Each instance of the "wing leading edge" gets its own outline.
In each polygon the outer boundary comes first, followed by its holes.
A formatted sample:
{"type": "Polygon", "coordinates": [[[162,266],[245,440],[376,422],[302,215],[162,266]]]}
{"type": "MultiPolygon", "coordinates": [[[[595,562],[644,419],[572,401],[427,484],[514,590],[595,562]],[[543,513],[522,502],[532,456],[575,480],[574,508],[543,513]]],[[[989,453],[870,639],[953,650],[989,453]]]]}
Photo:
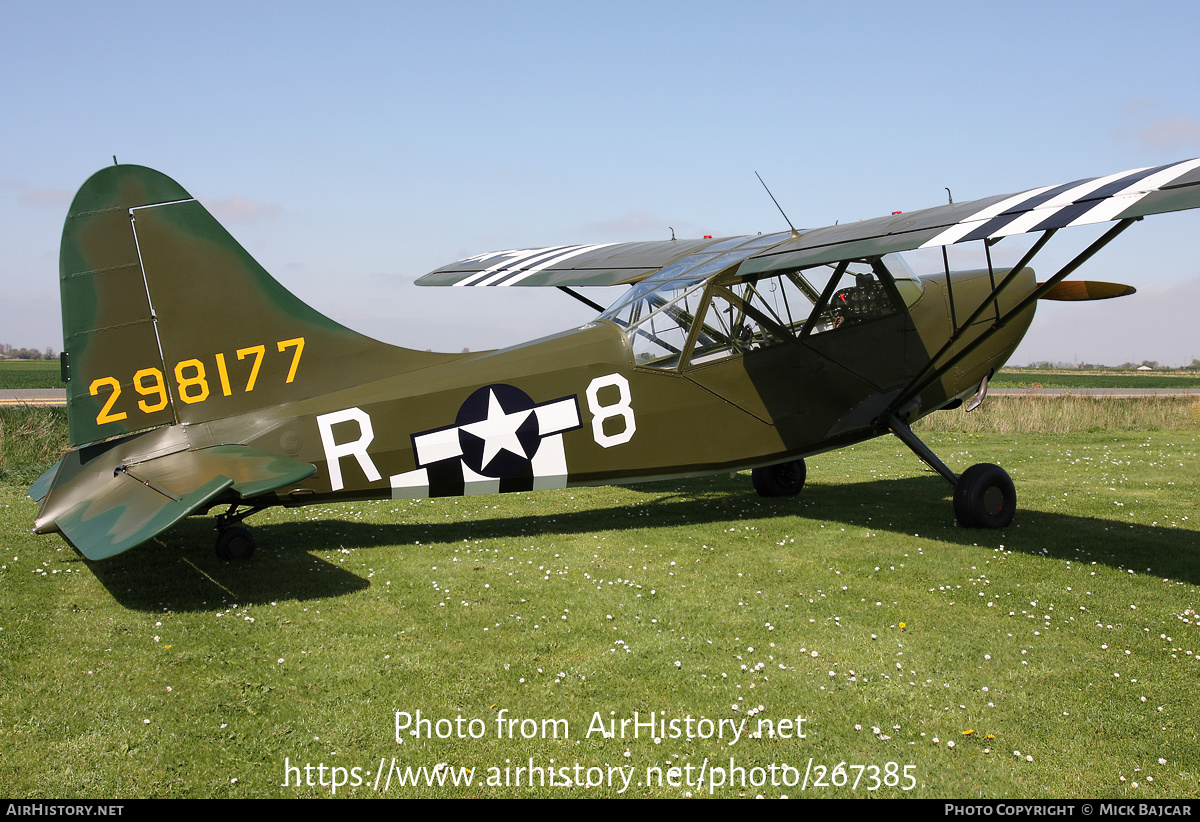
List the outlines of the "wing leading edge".
{"type": "Polygon", "coordinates": [[[488,252],[440,268],[418,279],[416,283],[423,286],[514,286],[539,287],[624,285],[638,282],[677,260],[719,243],[722,239],[705,238],[700,240],[681,240],[566,246],[488,252]]]}

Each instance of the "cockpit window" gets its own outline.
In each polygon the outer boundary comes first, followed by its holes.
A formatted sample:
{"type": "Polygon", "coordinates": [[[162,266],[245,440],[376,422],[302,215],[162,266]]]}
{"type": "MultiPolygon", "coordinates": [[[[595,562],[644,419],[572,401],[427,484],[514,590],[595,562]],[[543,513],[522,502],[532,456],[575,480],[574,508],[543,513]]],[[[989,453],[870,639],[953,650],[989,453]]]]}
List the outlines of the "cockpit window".
{"type": "MultiPolygon", "coordinates": [[[[667,368],[676,368],[687,342],[704,292],[705,281],[701,279],[661,283],[610,309],[601,316],[625,328],[633,351],[636,364],[667,368]]],[[[633,289],[639,289],[648,283],[641,283],[633,289]]]]}
{"type": "Polygon", "coordinates": [[[906,307],[911,308],[924,296],[926,289],[925,285],[914,272],[902,254],[894,253],[883,256],[882,261],[894,279],[897,290],[906,307]]]}
{"type": "Polygon", "coordinates": [[[843,274],[820,322],[813,329],[813,333],[822,333],[838,328],[847,327],[883,317],[895,312],[895,308],[885,288],[874,272],[857,272],[843,274]]]}
{"type": "MultiPolygon", "coordinates": [[[[763,348],[793,342],[807,335],[826,333],[883,318],[899,311],[896,295],[909,307],[921,298],[925,287],[898,258],[844,263],[770,274],[735,277],[735,263],[755,253],[744,239],[734,251],[715,247],[684,259],[637,284],[600,317],[625,328],[637,365],[668,369],[706,364],[763,348]]],[[[756,247],[764,241],[754,238],[756,247]]]]}
{"type": "Polygon", "coordinates": [[[702,333],[698,338],[689,361],[693,365],[714,361],[730,356],[789,341],[799,334],[813,306],[811,286],[797,273],[793,273],[723,286],[714,286],[704,319],[702,333]]]}
{"type": "Polygon", "coordinates": [[[924,294],[926,289],[925,284],[919,279],[914,278],[912,279],[897,279],[895,283],[898,291],[906,306],[910,308],[914,306],[924,294]]]}
{"type": "Polygon", "coordinates": [[[758,252],[787,238],[787,234],[779,234],[736,237],[718,242],[672,263],[636,285],[600,316],[626,329],[637,364],[666,368],[678,367],[704,296],[704,287],[708,278],[725,270],[732,270],[742,261],[758,252]]]}

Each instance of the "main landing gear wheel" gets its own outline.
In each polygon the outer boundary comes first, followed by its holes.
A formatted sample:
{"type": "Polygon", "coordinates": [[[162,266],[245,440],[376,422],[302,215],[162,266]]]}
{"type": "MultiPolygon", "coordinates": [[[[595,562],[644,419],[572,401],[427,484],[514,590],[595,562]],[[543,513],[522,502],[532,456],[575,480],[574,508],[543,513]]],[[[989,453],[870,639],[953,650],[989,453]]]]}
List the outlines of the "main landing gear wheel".
{"type": "Polygon", "coordinates": [[[1000,466],[984,463],[973,465],[960,475],[956,475],[923,443],[914,435],[906,421],[891,414],[885,419],[891,430],[923,461],[953,486],[953,508],[959,526],[974,528],[1003,528],[1010,524],[1015,514],[1016,502],[1015,488],[1008,474],[1000,466]]]}
{"type": "Polygon", "coordinates": [[[802,490],[806,478],[806,467],[804,459],[752,469],[752,483],[757,493],[763,497],[780,497],[796,495],[802,490]]]}
{"type": "Polygon", "coordinates": [[[239,525],[233,525],[220,530],[216,543],[216,552],[219,558],[228,561],[240,561],[248,559],[253,553],[255,549],[255,541],[252,533],[249,528],[239,525]]]}
{"type": "Polygon", "coordinates": [[[992,464],[982,463],[969,467],[958,479],[953,490],[953,505],[956,518],[961,526],[974,528],[1003,528],[1010,524],[1015,512],[1016,495],[1012,480],[1002,468],[992,464]]]}

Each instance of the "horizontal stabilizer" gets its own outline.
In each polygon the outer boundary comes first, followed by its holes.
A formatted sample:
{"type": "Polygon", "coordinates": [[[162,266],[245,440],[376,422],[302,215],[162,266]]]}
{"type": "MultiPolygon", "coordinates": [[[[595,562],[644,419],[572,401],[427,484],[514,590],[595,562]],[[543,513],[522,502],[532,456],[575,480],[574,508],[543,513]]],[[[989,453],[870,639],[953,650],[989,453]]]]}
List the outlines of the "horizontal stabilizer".
{"type": "Polygon", "coordinates": [[[82,462],[75,451],[31,487],[30,494],[41,493],[45,502],[35,528],[38,533],[57,530],[88,559],[97,560],[116,555],[149,540],[188,515],[217,503],[244,500],[299,482],[316,472],[313,464],[240,445],[222,445],[194,451],[181,451],[141,462],[127,463],[121,460],[117,449],[82,462]]]}
{"type": "Polygon", "coordinates": [[[309,463],[241,445],[220,445],[198,450],[178,453],[129,467],[129,473],[160,486],[169,492],[185,493],[216,476],[225,476],[232,480],[231,490],[241,499],[248,499],[299,482],[315,473],[316,467],[309,463]]]}
{"type": "Polygon", "coordinates": [[[217,477],[189,494],[179,497],[166,496],[152,487],[128,478],[116,477],[102,494],[82,501],[55,520],[58,528],[70,543],[89,560],[104,559],[126,551],[157,535],[217,496],[234,483],[228,477],[217,477]]]}
{"type": "Polygon", "coordinates": [[[1062,281],[1040,297],[1040,299],[1061,301],[1083,301],[1105,299],[1132,295],[1137,292],[1134,287],[1123,284],[1092,281],[1062,281]]]}
{"type": "Polygon", "coordinates": [[[40,505],[47,495],[52,487],[62,462],[60,461],[41,475],[28,490],[28,495],[36,502],[40,505]]]}

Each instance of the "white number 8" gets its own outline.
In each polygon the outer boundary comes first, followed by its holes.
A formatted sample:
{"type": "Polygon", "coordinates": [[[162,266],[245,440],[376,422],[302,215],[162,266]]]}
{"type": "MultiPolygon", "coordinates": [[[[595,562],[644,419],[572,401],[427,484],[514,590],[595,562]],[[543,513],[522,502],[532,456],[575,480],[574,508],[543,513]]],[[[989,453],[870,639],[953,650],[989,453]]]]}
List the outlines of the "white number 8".
{"type": "Polygon", "coordinates": [[[630,394],[628,382],[622,375],[614,373],[592,380],[586,391],[588,406],[593,415],[592,428],[595,442],[605,448],[626,443],[631,439],[636,429],[633,410],[630,405],[630,394]],[[619,393],[618,402],[606,406],[599,403],[598,394],[601,389],[610,386],[616,387],[619,393]],[[621,417],[624,421],[623,431],[615,434],[606,434],[604,430],[604,421],[615,417],[621,417]]]}

